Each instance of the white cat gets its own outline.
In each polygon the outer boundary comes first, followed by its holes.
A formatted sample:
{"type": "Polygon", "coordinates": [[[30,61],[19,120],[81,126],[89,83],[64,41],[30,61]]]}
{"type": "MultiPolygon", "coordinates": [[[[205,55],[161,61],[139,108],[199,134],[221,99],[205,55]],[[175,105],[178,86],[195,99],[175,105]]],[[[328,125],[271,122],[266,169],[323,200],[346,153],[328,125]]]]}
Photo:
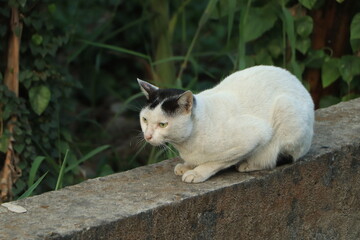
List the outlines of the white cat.
{"type": "Polygon", "coordinates": [[[184,164],[179,164],[174,168],[175,175],[181,175],[184,182],[195,183],[202,182],[221,170],[237,164],[237,171],[246,172],[274,168],[283,155],[290,157],[295,161],[307,153],[311,145],[313,135],[314,113],[314,106],[310,95],[297,78],[284,69],[272,66],[255,66],[230,75],[214,88],[195,94],[190,91],[185,91],[177,89],[162,89],[138,79],[139,86],[149,102],[140,112],[140,121],[145,140],[155,146],[169,142],[179,151],[180,157],[184,160],[184,164]]]}

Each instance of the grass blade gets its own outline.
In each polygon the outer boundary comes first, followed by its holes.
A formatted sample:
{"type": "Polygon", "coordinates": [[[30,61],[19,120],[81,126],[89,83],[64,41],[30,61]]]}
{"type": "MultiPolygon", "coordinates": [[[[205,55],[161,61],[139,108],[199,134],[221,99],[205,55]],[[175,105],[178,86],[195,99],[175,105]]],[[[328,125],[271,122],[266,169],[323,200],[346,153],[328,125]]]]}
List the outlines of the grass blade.
{"type": "Polygon", "coordinates": [[[39,167],[45,158],[44,156],[37,156],[34,161],[32,165],[29,173],[28,186],[29,188],[33,185],[35,178],[37,172],[39,167]]]}
{"type": "Polygon", "coordinates": [[[184,0],[186,1],[182,1],[181,5],[178,7],[176,11],[171,18],[169,22],[169,28],[168,33],[169,31],[169,36],[171,36],[172,37],[175,30],[175,29],[179,16],[183,14],[184,11],[186,6],[190,3],[191,0],[184,0]]]}
{"type": "MultiPolygon", "coordinates": [[[[281,8],[282,6],[282,11],[283,17],[282,17],[286,31],[290,46],[291,50],[291,57],[290,62],[293,72],[298,79],[300,80],[302,79],[301,74],[302,76],[301,71],[299,66],[296,61],[296,37],[294,27],[294,20],[288,9],[287,10],[283,1],[281,8]]],[[[286,55],[285,51],[283,55],[286,55]]]]}
{"type": "Polygon", "coordinates": [[[132,102],[136,99],[144,96],[142,92],[135,94],[131,96],[124,101],[122,106],[117,110],[116,109],[116,113],[113,119],[118,118],[119,115],[127,110],[134,110],[138,111],[138,109],[133,105],[131,105],[131,101],[132,102]]]}
{"type": "Polygon", "coordinates": [[[148,20],[150,17],[150,15],[145,15],[140,18],[136,19],[136,20],[125,25],[124,26],[113,31],[108,35],[100,39],[100,42],[104,42],[112,38],[118,34],[125,31],[126,30],[133,27],[137,25],[139,25],[146,20],[148,20]]]}
{"type": "Polygon", "coordinates": [[[61,167],[60,170],[57,181],[56,185],[55,190],[59,190],[58,189],[62,188],[64,173],[65,175],[65,168],[67,161],[68,157],[69,149],[67,149],[65,154],[63,162],[61,167]]]}
{"type": "Polygon", "coordinates": [[[206,23],[211,16],[213,12],[213,10],[218,1],[219,0],[209,0],[209,2],[205,10],[200,19],[198,28],[202,28],[206,23]]]}
{"type": "Polygon", "coordinates": [[[28,190],[21,195],[18,199],[19,200],[30,196],[32,193],[42,181],[47,174],[49,172],[47,172],[39,178],[32,186],[28,188],[28,190]]]}
{"type": "Polygon", "coordinates": [[[148,165],[158,162],[157,154],[156,149],[156,147],[152,147],[151,150],[147,164],[148,165]]]}
{"type": "Polygon", "coordinates": [[[33,137],[32,140],[35,144],[41,151],[46,157],[46,161],[56,172],[59,171],[59,167],[55,160],[48,154],[42,146],[42,145],[37,142],[33,137]]]}
{"type": "Polygon", "coordinates": [[[228,17],[227,40],[227,44],[229,44],[232,30],[234,22],[234,18],[236,7],[236,0],[228,0],[228,17]]]}
{"type": "MultiPolygon", "coordinates": [[[[115,17],[119,6],[120,5],[118,2],[112,10],[111,17],[107,19],[104,23],[102,23],[100,27],[96,28],[95,26],[95,28],[91,35],[89,36],[89,40],[94,41],[105,32],[105,30],[109,28],[115,17]]],[[[67,60],[68,65],[69,64],[76,59],[81,52],[86,49],[87,45],[88,44],[85,44],[81,46],[72,54],[70,56],[67,60]]],[[[74,19],[77,15],[75,10],[74,13],[73,17],[74,19]]],[[[79,8],[78,8],[76,9],[81,9],[79,8]]]]}
{"type": "Polygon", "coordinates": [[[72,170],[77,167],[82,163],[95,155],[105,150],[111,146],[109,145],[103,145],[105,146],[101,146],[91,151],[81,158],[75,163],[67,167],[64,171],[66,173],[72,170]]]}
{"type": "Polygon", "coordinates": [[[185,57],[183,56],[171,56],[173,57],[164,58],[160,60],[156,61],[155,60],[152,64],[153,66],[167,62],[176,61],[181,61],[185,59],[185,57]]]}
{"type": "Polygon", "coordinates": [[[181,82],[182,75],[187,66],[187,63],[190,57],[190,53],[191,54],[197,40],[199,36],[199,34],[202,28],[210,17],[216,4],[218,0],[210,0],[208,4],[199,21],[199,23],[194,36],[191,42],[187,52],[185,56],[185,58],[182,64],[181,65],[180,70],[177,77],[177,84],[180,84],[181,82]]]}
{"type": "Polygon", "coordinates": [[[138,57],[143,58],[149,61],[150,61],[150,57],[144,54],[131,50],[130,50],[123,48],[111,45],[100,43],[93,42],[85,40],[78,40],[80,41],[87,44],[97,47],[103,48],[127,54],[138,57]]]}
{"type": "Polygon", "coordinates": [[[241,14],[239,26],[239,42],[238,49],[237,70],[241,70],[245,68],[246,68],[246,35],[245,37],[246,29],[246,24],[248,15],[252,0],[248,0],[247,3],[246,7],[242,10],[241,9],[241,14]]]}

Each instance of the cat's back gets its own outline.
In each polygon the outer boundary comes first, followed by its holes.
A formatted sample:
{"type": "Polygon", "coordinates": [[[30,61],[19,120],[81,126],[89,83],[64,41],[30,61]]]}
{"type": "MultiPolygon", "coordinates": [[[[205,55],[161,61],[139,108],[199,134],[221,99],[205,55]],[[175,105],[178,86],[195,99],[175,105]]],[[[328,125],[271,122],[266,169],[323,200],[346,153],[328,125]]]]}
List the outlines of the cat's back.
{"type": "Polygon", "coordinates": [[[233,113],[243,113],[256,114],[266,118],[270,116],[272,107],[279,97],[286,97],[291,100],[291,102],[299,107],[307,109],[307,111],[312,111],[313,107],[311,96],[296,77],[286,70],[278,67],[270,66],[257,66],[236,72],[230,75],[213,88],[200,93],[199,97],[203,99],[210,109],[215,106],[215,114],[224,114],[221,112],[229,110],[233,113]]]}
{"type": "Polygon", "coordinates": [[[289,95],[295,97],[306,98],[310,100],[310,96],[299,80],[296,77],[286,70],[275,66],[263,66],[261,65],[248,68],[234,73],[228,76],[215,87],[202,93],[204,96],[219,95],[217,94],[226,95],[227,94],[234,95],[241,98],[240,100],[245,100],[254,99],[266,101],[270,101],[274,97],[283,94],[289,95]]]}
{"type": "Polygon", "coordinates": [[[285,69],[273,66],[264,66],[259,66],[251,67],[247,69],[236,72],[232,74],[227,77],[217,86],[218,90],[234,90],[234,87],[244,88],[248,88],[254,86],[258,89],[262,90],[268,88],[272,88],[289,89],[301,87],[299,80],[295,79],[297,78],[285,69]]]}

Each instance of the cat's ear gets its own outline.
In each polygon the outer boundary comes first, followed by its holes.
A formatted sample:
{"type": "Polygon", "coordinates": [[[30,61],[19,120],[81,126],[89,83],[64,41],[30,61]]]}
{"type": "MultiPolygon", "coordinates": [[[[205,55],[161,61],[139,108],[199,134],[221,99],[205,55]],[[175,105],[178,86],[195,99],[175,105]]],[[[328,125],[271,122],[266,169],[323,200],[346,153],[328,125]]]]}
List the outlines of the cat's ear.
{"type": "Polygon", "coordinates": [[[190,113],[192,109],[194,101],[193,93],[192,92],[188,90],[181,95],[180,96],[177,101],[179,105],[186,113],[190,113]]]}
{"type": "Polygon", "coordinates": [[[159,89],[159,88],[149,83],[139,79],[137,79],[139,85],[141,90],[147,99],[149,99],[149,95],[150,95],[159,89]]]}

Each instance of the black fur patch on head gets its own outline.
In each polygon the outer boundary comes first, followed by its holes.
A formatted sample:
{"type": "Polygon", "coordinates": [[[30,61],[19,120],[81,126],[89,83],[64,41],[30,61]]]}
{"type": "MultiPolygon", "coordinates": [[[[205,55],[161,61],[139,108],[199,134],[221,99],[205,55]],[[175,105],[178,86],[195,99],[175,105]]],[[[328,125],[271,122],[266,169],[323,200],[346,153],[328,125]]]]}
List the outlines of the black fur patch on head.
{"type": "Polygon", "coordinates": [[[276,164],[276,166],[279,166],[287,164],[293,163],[294,160],[292,156],[288,154],[284,153],[280,153],[278,156],[276,164]]]}
{"type": "Polygon", "coordinates": [[[174,115],[176,113],[180,106],[178,103],[178,99],[177,97],[173,97],[173,98],[166,99],[163,103],[161,107],[164,112],[168,115],[174,115]]]}
{"type": "MultiPolygon", "coordinates": [[[[175,100],[173,101],[177,102],[177,97],[186,91],[179,89],[160,89],[155,92],[149,95],[148,103],[148,107],[151,109],[153,109],[159,105],[162,102],[167,99],[170,101],[175,100]]],[[[172,108],[170,105],[169,108],[172,108]]]]}

